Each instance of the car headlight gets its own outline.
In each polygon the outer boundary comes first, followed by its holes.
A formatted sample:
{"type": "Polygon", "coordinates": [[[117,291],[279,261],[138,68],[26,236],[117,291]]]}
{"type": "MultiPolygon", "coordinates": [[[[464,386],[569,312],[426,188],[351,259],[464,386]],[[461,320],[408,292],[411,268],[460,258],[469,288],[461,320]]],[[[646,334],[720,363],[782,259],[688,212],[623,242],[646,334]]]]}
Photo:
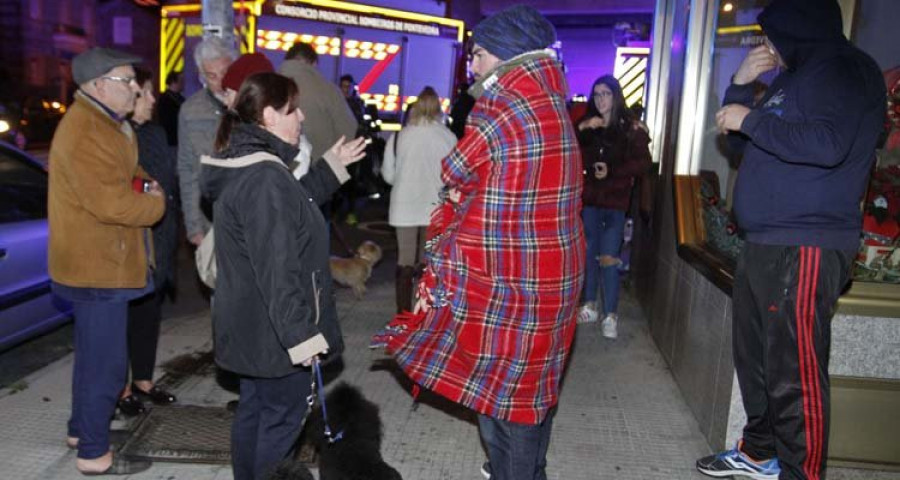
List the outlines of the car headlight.
{"type": "Polygon", "coordinates": [[[10,129],[10,124],[5,120],[0,120],[0,133],[5,133],[9,131],[10,129]]]}

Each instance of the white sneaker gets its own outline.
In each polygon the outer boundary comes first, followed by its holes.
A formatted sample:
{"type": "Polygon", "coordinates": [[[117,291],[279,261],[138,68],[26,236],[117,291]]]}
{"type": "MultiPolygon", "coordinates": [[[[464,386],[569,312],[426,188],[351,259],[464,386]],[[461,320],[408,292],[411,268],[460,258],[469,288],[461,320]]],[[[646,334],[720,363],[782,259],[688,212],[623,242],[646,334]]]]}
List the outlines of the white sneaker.
{"type": "Polygon", "coordinates": [[[604,318],[601,323],[601,331],[603,336],[607,338],[613,339],[617,338],[617,314],[613,313],[608,313],[604,318]]]}
{"type": "Polygon", "coordinates": [[[491,476],[491,469],[489,461],[485,461],[487,462],[484,462],[480,470],[482,475],[486,480],[490,480],[491,476]]]}
{"type": "Polygon", "coordinates": [[[599,317],[599,313],[589,304],[584,304],[581,308],[578,314],[577,323],[580,324],[593,323],[597,321],[599,317]]]}

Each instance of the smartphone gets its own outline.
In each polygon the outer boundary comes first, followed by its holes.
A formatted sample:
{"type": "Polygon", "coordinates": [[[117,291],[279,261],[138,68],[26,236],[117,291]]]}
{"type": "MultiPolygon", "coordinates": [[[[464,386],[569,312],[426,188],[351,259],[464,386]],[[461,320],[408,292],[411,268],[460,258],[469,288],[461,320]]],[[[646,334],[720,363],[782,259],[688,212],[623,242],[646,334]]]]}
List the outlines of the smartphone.
{"type": "Polygon", "coordinates": [[[134,177],[132,183],[133,190],[138,193],[146,193],[151,191],[152,187],[152,182],[153,181],[138,177],[134,177]]]}

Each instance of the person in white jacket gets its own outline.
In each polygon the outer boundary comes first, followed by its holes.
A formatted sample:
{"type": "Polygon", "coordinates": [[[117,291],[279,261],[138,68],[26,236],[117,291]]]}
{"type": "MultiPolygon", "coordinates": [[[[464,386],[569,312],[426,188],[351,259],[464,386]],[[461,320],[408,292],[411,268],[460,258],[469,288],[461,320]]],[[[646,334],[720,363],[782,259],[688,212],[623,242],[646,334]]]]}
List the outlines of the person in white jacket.
{"type": "Polygon", "coordinates": [[[382,175],[385,181],[393,186],[390,199],[389,222],[396,230],[398,249],[396,277],[396,292],[397,312],[411,311],[413,288],[417,264],[422,262],[424,250],[425,228],[430,222],[431,211],[437,205],[442,184],[441,177],[441,161],[455,146],[457,138],[442,122],[440,99],[433,88],[425,87],[419,95],[417,101],[410,106],[408,125],[388,139],[382,169],[382,175]]]}

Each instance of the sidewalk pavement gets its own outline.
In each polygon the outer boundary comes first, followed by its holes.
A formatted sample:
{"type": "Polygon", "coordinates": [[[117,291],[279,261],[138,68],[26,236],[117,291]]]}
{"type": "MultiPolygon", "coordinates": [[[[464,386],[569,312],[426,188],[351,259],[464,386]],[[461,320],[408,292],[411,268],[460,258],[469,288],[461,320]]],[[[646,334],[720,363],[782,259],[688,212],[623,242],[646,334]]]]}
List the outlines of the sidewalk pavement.
{"type": "MultiPolygon", "coordinates": [[[[707,479],[694,470],[694,460],[711,453],[652,339],[636,304],[626,295],[620,313],[619,338],[614,341],[601,337],[598,323],[579,326],[573,355],[568,369],[555,421],[548,459],[549,480],[641,479],[707,479]]],[[[346,341],[344,368],[337,379],[359,386],[368,398],[380,406],[385,427],[384,458],[408,480],[481,480],[480,468],[486,457],[478,439],[475,416],[469,411],[429,394],[416,410],[411,410],[411,397],[398,381],[398,373],[382,352],[367,349],[370,335],[391,317],[394,303],[393,264],[380,264],[363,300],[357,301],[348,289],[338,289],[338,309],[346,341]]],[[[27,377],[24,388],[0,390],[0,478],[58,480],[85,478],[75,471],[75,453],[64,446],[65,426],[70,408],[72,354],[27,377]]],[[[211,350],[209,311],[164,321],[159,351],[159,365],[176,356],[211,350]]],[[[138,480],[231,480],[230,466],[155,462],[151,470],[124,478],[138,480]]],[[[237,397],[208,379],[182,382],[175,392],[181,404],[220,406],[237,397]]],[[[871,472],[830,472],[830,478],[898,478],[871,472]]]]}

